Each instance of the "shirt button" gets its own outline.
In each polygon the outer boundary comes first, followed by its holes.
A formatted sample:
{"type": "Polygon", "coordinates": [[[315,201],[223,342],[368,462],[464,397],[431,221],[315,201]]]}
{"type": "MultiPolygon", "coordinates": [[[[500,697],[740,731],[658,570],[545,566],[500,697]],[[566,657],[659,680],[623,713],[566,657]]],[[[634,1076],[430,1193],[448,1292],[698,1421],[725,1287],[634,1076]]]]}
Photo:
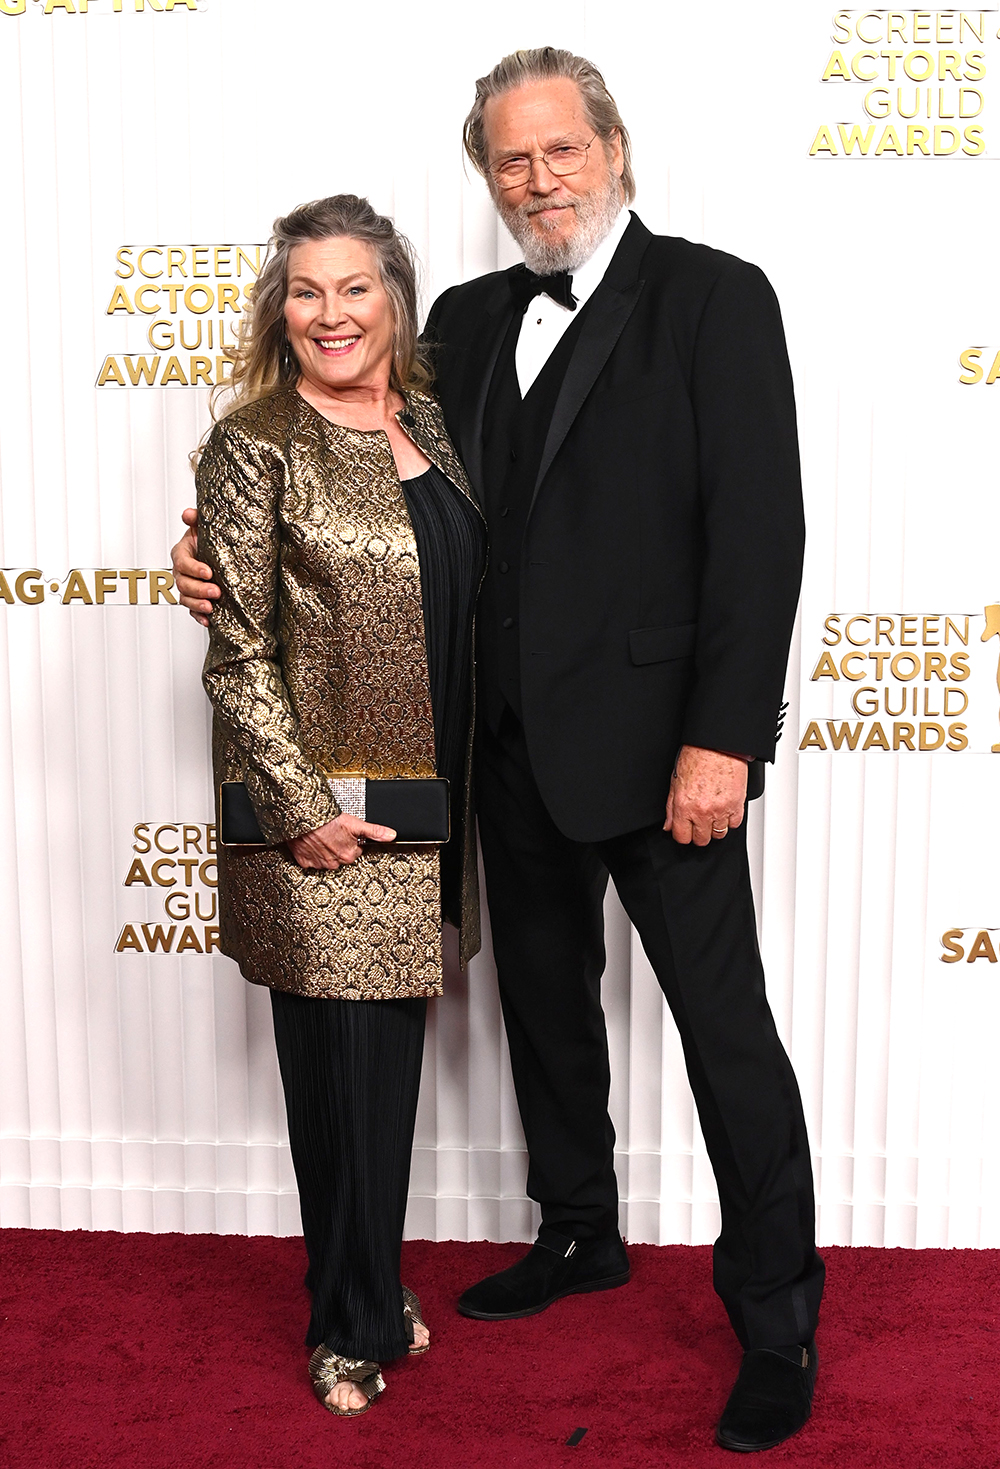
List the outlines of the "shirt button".
{"type": "Polygon", "coordinates": [[[500,561],[498,569],[502,573],[507,573],[509,570],[509,564],[505,561],[500,561]]]}
{"type": "Polygon", "coordinates": [[[512,628],[514,625],[514,619],[511,617],[507,617],[503,619],[502,627],[506,629],[512,628]]]}
{"type": "Polygon", "coordinates": [[[500,508],[499,513],[501,517],[506,517],[509,512],[509,506],[504,506],[500,508]]]}

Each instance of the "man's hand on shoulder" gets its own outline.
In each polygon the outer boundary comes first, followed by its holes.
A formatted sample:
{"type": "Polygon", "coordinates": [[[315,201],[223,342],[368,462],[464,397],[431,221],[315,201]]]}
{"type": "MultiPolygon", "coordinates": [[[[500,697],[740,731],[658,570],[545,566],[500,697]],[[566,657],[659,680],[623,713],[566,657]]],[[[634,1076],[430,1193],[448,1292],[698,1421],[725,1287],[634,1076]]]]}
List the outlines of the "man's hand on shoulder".
{"type": "Polygon", "coordinates": [[[187,508],[182,513],[182,520],[189,528],[179,542],[170,550],[176,587],[180,593],[180,603],[188,609],[192,617],[203,626],[208,627],[214,601],[221,596],[221,590],[213,581],[211,568],[197,559],[197,511],[193,508],[187,508]]]}
{"type": "Polygon", "coordinates": [[[711,841],[723,839],[730,828],[737,828],[742,824],[746,798],[748,757],[691,746],[683,746],[677,758],[668,797],[664,829],[671,832],[677,843],[704,846],[711,841]]]}

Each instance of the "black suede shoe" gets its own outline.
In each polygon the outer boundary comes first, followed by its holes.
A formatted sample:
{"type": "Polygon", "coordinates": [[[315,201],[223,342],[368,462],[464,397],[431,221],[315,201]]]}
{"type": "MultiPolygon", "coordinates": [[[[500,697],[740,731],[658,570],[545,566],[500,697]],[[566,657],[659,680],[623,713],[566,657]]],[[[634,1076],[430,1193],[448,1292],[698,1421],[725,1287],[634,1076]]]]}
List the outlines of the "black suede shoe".
{"type": "Polygon", "coordinates": [[[630,1264],[620,1236],[577,1243],[543,1228],[529,1253],[513,1266],[470,1287],[459,1299],[458,1310],[465,1316],[486,1320],[516,1319],[540,1312],[557,1300],[570,1294],[608,1289],[627,1283],[630,1277],[630,1264]]]}
{"type": "Polygon", "coordinates": [[[801,1429],[810,1417],[818,1363],[815,1342],[797,1350],[802,1352],[802,1364],[790,1360],[782,1351],[762,1348],[745,1352],[739,1374],[717,1427],[716,1438],[719,1446],[739,1452],[752,1452],[775,1447],[801,1429]]]}

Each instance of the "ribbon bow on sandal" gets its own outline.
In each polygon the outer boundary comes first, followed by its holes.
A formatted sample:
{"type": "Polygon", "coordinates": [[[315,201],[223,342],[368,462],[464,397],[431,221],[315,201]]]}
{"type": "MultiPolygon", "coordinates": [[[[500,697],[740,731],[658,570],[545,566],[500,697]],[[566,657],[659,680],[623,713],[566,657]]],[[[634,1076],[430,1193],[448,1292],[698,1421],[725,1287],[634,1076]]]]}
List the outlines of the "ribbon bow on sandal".
{"type": "Polygon", "coordinates": [[[322,1405],[337,1416],[351,1417],[363,1414],[384,1390],[385,1386],[378,1363],[347,1358],[337,1354],[323,1344],[314,1350],[309,1362],[309,1374],[315,1394],[322,1405]],[[354,1409],[341,1408],[327,1401],[329,1395],[337,1385],[343,1382],[351,1382],[368,1400],[363,1407],[354,1409]]]}

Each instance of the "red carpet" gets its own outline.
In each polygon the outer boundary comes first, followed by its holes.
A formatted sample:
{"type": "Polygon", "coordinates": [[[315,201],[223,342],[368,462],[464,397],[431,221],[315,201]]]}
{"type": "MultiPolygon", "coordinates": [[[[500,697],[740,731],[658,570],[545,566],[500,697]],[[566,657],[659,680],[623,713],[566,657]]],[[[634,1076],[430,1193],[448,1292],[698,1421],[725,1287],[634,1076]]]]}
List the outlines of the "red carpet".
{"type": "MultiPolygon", "coordinates": [[[[521,1245],[412,1243],[404,1246],[405,1278],[420,1293],[434,1338],[431,1353],[387,1370],[388,1392],[365,1417],[346,1422],[321,1411],[307,1385],[302,1244],[293,1239],[1,1230],[3,1359],[0,1463],[37,1469],[148,1465],[150,1469],[330,1469],[416,1469],[631,1466],[735,1466],[741,1460],[713,1446],[712,1427],[738,1366],[738,1350],[711,1290],[707,1248],[632,1246],[633,1281],[615,1292],[565,1299],[541,1316],[511,1323],[473,1323],[456,1315],[451,1302],[463,1286],[518,1257],[521,1245]],[[588,1430],[575,1448],[564,1442],[580,1426],[588,1430]]],[[[820,1335],[821,1366],[813,1419],[798,1437],[763,1458],[768,1465],[988,1469],[998,1465],[998,1252],[828,1249],[828,1295],[820,1335]]]]}

